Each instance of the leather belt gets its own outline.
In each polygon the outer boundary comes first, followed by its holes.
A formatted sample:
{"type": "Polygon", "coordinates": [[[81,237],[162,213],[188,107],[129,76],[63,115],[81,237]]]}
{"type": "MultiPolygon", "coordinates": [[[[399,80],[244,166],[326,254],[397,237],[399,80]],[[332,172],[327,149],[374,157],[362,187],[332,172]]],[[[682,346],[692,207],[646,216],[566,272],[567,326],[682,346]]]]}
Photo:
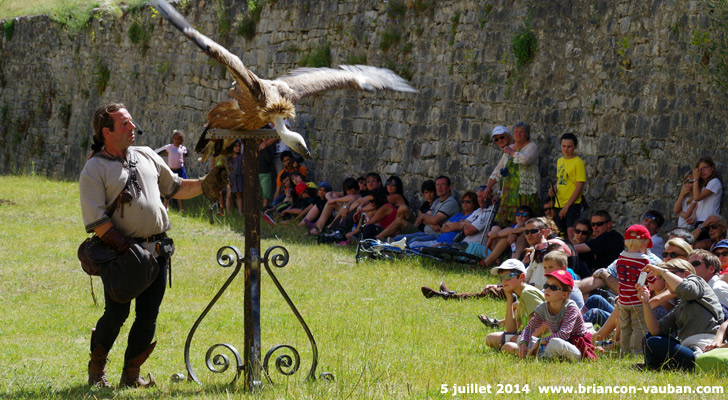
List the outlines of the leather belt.
{"type": "Polygon", "coordinates": [[[135,238],[136,241],[144,243],[148,243],[155,242],[159,241],[168,237],[165,232],[162,233],[154,235],[144,238],[135,238]]]}

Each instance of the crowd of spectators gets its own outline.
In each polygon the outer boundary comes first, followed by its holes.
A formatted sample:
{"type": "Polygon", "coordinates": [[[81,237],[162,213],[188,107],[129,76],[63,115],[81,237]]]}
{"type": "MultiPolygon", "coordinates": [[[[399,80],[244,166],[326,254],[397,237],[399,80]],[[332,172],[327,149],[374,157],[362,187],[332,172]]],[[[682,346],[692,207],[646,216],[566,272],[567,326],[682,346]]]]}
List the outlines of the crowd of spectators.
{"type": "Polygon", "coordinates": [[[592,358],[616,341],[623,353],[644,354],[645,361],[637,368],[693,368],[698,357],[706,351],[725,346],[724,334],[728,325],[720,329],[728,310],[728,225],[719,212],[723,186],[711,157],[700,158],[693,169],[681,178],[680,189],[668,219],[677,227],[661,237],[666,218],[660,210],[646,210],[625,230],[616,229],[609,210],[589,210],[586,199],[588,185],[585,162],[577,155],[578,137],[567,132],[559,140],[562,156],[556,162],[556,176],[547,180],[538,174],[539,147],[531,138],[529,124],[518,122],[510,130],[505,126],[495,126],[489,138],[503,154],[486,183],[476,188],[456,188],[461,195],[454,194],[451,179],[444,175],[422,182],[417,198],[405,196],[401,177],[394,175],[385,180],[376,172],[344,179],[337,191],[329,182],[309,182],[306,169],[289,150],[271,151],[280,147],[275,141],[261,143],[261,159],[269,163],[260,174],[265,221],[271,224],[294,223],[322,241],[344,246],[366,239],[397,242],[403,240],[410,246],[453,246],[481,257],[480,266],[491,270],[503,282],[472,293],[456,293],[441,282],[439,290],[421,287],[426,298],[468,298],[489,297],[507,300],[505,318],[478,317],[485,325],[505,330],[488,335],[487,345],[523,357],[530,355],[571,359],[592,358]],[[547,183],[546,200],[539,199],[542,178],[547,183]],[[276,158],[281,161],[278,169],[272,164],[276,158]]]}

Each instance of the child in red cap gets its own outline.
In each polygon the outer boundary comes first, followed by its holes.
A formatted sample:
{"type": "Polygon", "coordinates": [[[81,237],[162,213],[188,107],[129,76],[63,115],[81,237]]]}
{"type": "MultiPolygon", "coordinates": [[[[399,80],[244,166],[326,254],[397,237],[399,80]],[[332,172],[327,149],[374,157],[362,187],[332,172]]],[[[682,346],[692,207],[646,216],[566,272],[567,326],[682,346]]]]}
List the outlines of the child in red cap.
{"type": "Polygon", "coordinates": [[[650,262],[645,253],[652,246],[651,235],[645,226],[637,224],[629,227],[625,234],[625,250],[621,253],[616,263],[616,270],[619,283],[619,298],[618,298],[621,335],[620,348],[621,353],[630,352],[636,354],[642,354],[642,339],[645,335],[647,326],[645,321],[643,307],[638,295],[636,287],[641,270],[650,262]]]}
{"type": "Polygon", "coordinates": [[[591,334],[587,328],[577,305],[569,296],[574,284],[573,278],[567,270],[558,270],[546,275],[546,284],[544,284],[544,292],[545,302],[537,306],[531,319],[519,338],[518,356],[523,358],[529,353],[537,352],[544,357],[562,357],[568,360],[578,360],[584,357],[591,359],[597,359],[591,340],[591,334]],[[551,333],[550,337],[539,339],[540,346],[534,346],[531,350],[527,349],[533,332],[537,331],[544,323],[551,333]]]}

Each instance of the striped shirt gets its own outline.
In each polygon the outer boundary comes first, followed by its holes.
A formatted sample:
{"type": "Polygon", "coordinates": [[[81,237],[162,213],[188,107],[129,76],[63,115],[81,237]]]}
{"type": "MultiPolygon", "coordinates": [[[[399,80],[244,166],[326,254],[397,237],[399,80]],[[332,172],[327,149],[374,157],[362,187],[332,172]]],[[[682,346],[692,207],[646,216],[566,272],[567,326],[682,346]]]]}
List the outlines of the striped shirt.
{"type": "MultiPolygon", "coordinates": [[[[638,296],[638,291],[635,287],[641,271],[650,261],[644,253],[634,253],[623,251],[617,260],[616,265],[617,276],[619,283],[619,304],[632,306],[642,304],[638,296]]],[[[652,282],[655,278],[651,278],[646,282],[652,282]]]]}
{"type": "Polygon", "coordinates": [[[530,343],[532,334],[545,323],[551,333],[550,337],[541,339],[541,344],[546,346],[551,338],[559,338],[568,341],[571,336],[583,336],[588,332],[583,319],[579,308],[573,300],[568,299],[563,303],[562,308],[558,314],[552,315],[549,311],[547,302],[542,303],[536,307],[535,311],[528,324],[521,334],[518,343],[530,343]]]}

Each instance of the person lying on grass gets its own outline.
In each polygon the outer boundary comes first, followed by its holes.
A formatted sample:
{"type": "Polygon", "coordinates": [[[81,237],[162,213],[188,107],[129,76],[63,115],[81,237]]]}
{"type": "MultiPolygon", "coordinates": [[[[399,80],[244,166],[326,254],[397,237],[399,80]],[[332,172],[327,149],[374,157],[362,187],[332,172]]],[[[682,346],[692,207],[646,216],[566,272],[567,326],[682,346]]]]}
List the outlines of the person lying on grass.
{"type": "Polygon", "coordinates": [[[546,301],[538,306],[528,324],[519,337],[518,344],[518,356],[523,358],[529,355],[548,357],[561,357],[571,361],[584,358],[596,359],[595,349],[591,342],[591,334],[588,330],[582,318],[579,308],[569,297],[574,285],[572,275],[565,270],[558,270],[552,273],[546,274],[546,280],[544,297],[546,301]],[[550,337],[539,339],[536,346],[529,348],[533,332],[540,328],[544,323],[551,333],[550,337]]]}

